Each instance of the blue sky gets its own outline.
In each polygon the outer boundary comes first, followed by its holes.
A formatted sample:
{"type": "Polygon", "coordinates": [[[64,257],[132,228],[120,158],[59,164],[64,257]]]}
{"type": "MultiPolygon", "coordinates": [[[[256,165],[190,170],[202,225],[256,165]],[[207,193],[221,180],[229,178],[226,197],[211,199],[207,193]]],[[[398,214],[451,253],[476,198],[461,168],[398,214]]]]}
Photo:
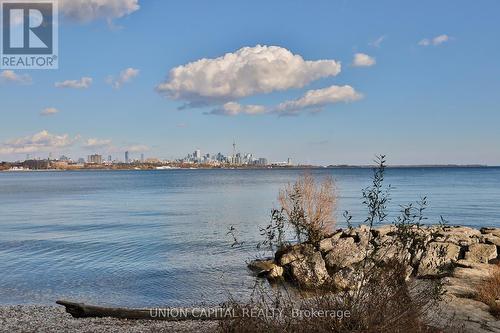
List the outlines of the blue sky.
{"type": "Polygon", "coordinates": [[[386,154],[392,164],[469,163],[500,165],[500,68],[498,61],[500,51],[498,1],[271,1],[191,1],[131,0],[109,1],[109,7],[89,12],[77,4],[84,0],[64,0],[61,9],[58,70],[0,72],[0,160],[24,159],[27,153],[37,157],[65,154],[77,158],[96,152],[122,159],[125,149],[137,157],[143,152],[147,157],[172,158],[181,157],[197,148],[210,153],[229,153],[234,138],[239,150],[278,161],[291,158],[296,162],[322,164],[336,163],[367,164],[378,153],[386,154]],[[169,72],[179,66],[176,75],[169,72]]]}

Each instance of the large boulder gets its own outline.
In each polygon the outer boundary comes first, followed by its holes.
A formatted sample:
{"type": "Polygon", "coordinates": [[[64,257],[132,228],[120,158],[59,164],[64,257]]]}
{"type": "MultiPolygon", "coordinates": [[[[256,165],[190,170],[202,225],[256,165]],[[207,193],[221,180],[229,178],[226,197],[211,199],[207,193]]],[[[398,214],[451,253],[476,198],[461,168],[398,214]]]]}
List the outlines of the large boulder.
{"type": "Polygon", "coordinates": [[[361,225],[356,231],[355,237],[360,247],[366,248],[369,244],[372,238],[372,234],[370,229],[369,227],[365,225],[361,225]]]}
{"type": "Polygon", "coordinates": [[[465,260],[477,263],[487,263],[491,260],[497,258],[497,249],[496,245],[490,244],[473,244],[469,246],[468,250],[465,254],[465,260]]]}
{"type": "Polygon", "coordinates": [[[355,243],[354,238],[350,237],[346,237],[338,240],[335,244],[334,248],[328,252],[325,256],[325,261],[328,268],[337,270],[345,267],[349,267],[356,263],[360,262],[365,258],[366,252],[366,248],[364,248],[355,243]]]}
{"type": "Polygon", "coordinates": [[[436,232],[436,236],[439,241],[450,243],[461,246],[468,246],[479,242],[479,238],[481,234],[479,230],[468,227],[458,226],[451,226],[449,227],[444,227],[440,229],[436,232]]]}
{"type": "Polygon", "coordinates": [[[326,268],[325,263],[321,254],[319,251],[317,251],[308,256],[305,256],[300,259],[292,261],[288,264],[289,268],[289,271],[293,281],[303,287],[310,288],[318,287],[322,285],[329,279],[329,275],[326,268]]]}
{"type": "Polygon", "coordinates": [[[491,234],[486,234],[488,235],[483,235],[484,242],[488,244],[492,244],[498,246],[500,246],[500,237],[497,237],[491,234]]]}
{"type": "Polygon", "coordinates": [[[342,231],[338,232],[332,236],[324,239],[320,241],[319,246],[319,250],[322,252],[327,252],[333,249],[336,243],[340,238],[342,235],[342,231]]]}
{"type": "Polygon", "coordinates": [[[485,228],[481,228],[480,231],[481,234],[490,234],[497,237],[500,237],[500,228],[489,228],[483,227],[485,228]]]}
{"type": "Polygon", "coordinates": [[[356,289],[361,279],[362,275],[362,268],[345,267],[334,273],[331,277],[331,281],[333,285],[339,290],[345,290],[356,289]]]}
{"type": "Polygon", "coordinates": [[[310,244],[296,244],[276,253],[277,261],[281,266],[287,265],[297,260],[300,260],[312,255],[315,251],[313,246],[310,244]]]}
{"type": "Polygon", "coordinates": [[[395,233],[396,229],[396,228],[394,225],[390,224],[386,225],[385,225],[375,228],[372,230],[375,236],[378,237],[383,237],[387,235],[391,236],[392,235],[395,233]]]}
{"type": "Polygon", "coordinates": [[[454,244],[441,242],[432,242],[428,244],[420,262],[417,273],[417,277],[436,277],[446,275],[448,266],[449,266],[459,258],[460,251],[460,247],[454,244]]]}
{"type": "Polygon", "coordinates": [[[283,268],[275,263],[274,260],[268,259],[263,260],[253,260],[248,264],[248,268],[257,273],[257,276],[262,277],[266,277],[272,279],[277,279],[283,275],[283,268]]]}

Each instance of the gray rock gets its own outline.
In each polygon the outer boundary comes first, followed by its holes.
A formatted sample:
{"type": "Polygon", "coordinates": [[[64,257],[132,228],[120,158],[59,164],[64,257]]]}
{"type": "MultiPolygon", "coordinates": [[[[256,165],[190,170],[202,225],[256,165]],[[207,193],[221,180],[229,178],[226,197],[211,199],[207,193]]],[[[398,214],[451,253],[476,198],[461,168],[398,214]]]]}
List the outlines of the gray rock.
{"type": "Polygon", "coordinates": [[[362,275],[362,270],[358,268],[358,269],[351,267],[346,267],[341,269],[331,276],[331,281],[336,288],[340,290],[350,290],[355,289],[359,285],[362,275]]]}
{"type": "Polygon", "coordinates": [[[359,239],[359,246],[365,248],[369,245],[369,243],[372,238],[372,236],[369,228],[365,226],[360,226],[364,228],[361,228],[359,229],[356,234],[357,239],[359,239]]]}
{"type": "Polygon", "coordinates": [[[314,252],[314,247],[310,244],[298,244],[290,247],[284,250],[284,252],[280,257],[278,261],[281,267],[289,264],[294,261],[303,259],[308,256],[312,255],[314,252]]]}
{"type": "Polygon", "coordinates": [[[492,234],[487,234],[483,236],[484,242],[489,244],[493,244],[497,246],[500,246],[500,237],[495,236],[492,234]]]}
{"type": "Polygon", "coordinates": [[[487,263],[491,260],[497,258],[497,249],[496,245],[490,244],[473,244],[469,246],[469,250],[465,254],[465,260],[478,263],[487,263]]]}
{"type": "Polygon", "coordinates": [[[262,277],[266,277],[271,279],[275,279],[281,277],[284,271],[282,267],[278,265],[272,260],[256,260],[252,261],[248,264],[248,268],[257,273],[258,276],[262,277]]]}
{"type": "Polygon", "coordinates": [[[366,250],[354,243],[354,239],[351,237],[346,237],[338,240],[335,244],[334,248],[328,252],[325,256],[325,260],[327,267],[334,269],[339,269],[353,265],[353,264],[361,261],[365,258],[366,250]]]}
{"type": "Polygon", "coordinates": [[[326,269],[325,263],[319,251],[313,253],[313,254],[291,262],[289,265],[292,278],[295,282],[304,287],[310,288],[314,287],[318,287],[322,285],[329,279],[329,275],[326,269]]]}
{"type": "Polygon", "coordinates": [[[460,247],[454,244],[439,242],[433,242],[428,244],[419,265],[417,273],[417,277],[437,277],[446,274],[446,268],[451,264],[458,259],[460,251],[460,247]]]}
{"type": "Polygon", "coordinates": [[[481,228],[480,231],[480,233],[485,234],[490,234],[497,237],[500,237],[500,228],[481,228]]]}
{"type": "Polygon", "coordinates": [[[276,265],[275,264],[267,274],[267,277],[271,279],[277,279],[282,277],[284,272],[284,271],[283,267],[276,265]]]}
{"type": "Polygon", "coordinates": [[[445,227],[438,231],[439,236],[443,237],[440,241],[452,243],[461,246],[468,246],[479,242],[479,238],[481,234],[479,230],[468,227],[445,227]]]}
{"type": "Polygon", "coordinates": [[[374,234],[378,237],[384,237],[382,236],[390,235],[396,231],[396,227],[393,225],[386,225],[373,229],[374,234]]]}
{"type": "Polygon", "coordinates": [[[275,265],[274,260],[270,259],[258,259],[252,261],[248,264],[248,268],[251,270],[256,272],[267,271],[271,270],[274,265],[275,265]]]}
{"type": "Polygon", "coordinates": [[[342,235],[342,232],[339,232],[328,238],[326,238],[320,241],[319,246],[319,250],[323,252],[327,252],[333,249],[335,245],[335,243],[339,240],[342,235]]]}

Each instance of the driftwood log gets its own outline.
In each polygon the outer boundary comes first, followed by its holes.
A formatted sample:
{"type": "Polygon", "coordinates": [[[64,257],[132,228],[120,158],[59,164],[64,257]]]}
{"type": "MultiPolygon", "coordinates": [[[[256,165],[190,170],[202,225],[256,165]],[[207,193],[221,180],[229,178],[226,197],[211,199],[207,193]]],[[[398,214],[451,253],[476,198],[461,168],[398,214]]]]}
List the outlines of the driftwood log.
{"type": "Polygon", "coordinates": [[[66,312],[70,314],[75,318],[83,318],[96,317],[100,318],[107,317],[122,319],[143,320],[185,321],[190,320],[214,320],[231,319],[233,310],[220,308],[161,308],[139,309],[104,307],[90,305],[62,300],[57,300],[57,304],[65,306],[66,312]]]}

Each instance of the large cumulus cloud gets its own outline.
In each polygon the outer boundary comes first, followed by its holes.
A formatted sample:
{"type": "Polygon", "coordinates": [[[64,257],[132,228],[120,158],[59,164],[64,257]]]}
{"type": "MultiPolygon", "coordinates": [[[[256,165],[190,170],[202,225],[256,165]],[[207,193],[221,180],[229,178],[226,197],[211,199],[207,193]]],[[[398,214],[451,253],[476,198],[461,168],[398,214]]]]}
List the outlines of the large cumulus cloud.
{"type": "Polygon", "coordinates": [[[336,76],[341,70],[341,64],[334,60],[324,60],[308,61],[284,48],[276,46],[264,46],[258,45],[254,47],[244,47],[233,53],[228,53],[221,57],[209,59],[204,58],[172,69],[169,74],[167,80],[157,86],[157,91],[174,100],[182,100],[191,105],[203,105],[223,103],[254,95],[286,90],[293,88],[301,88],[312,82],[321,78],[336,76]]]}

